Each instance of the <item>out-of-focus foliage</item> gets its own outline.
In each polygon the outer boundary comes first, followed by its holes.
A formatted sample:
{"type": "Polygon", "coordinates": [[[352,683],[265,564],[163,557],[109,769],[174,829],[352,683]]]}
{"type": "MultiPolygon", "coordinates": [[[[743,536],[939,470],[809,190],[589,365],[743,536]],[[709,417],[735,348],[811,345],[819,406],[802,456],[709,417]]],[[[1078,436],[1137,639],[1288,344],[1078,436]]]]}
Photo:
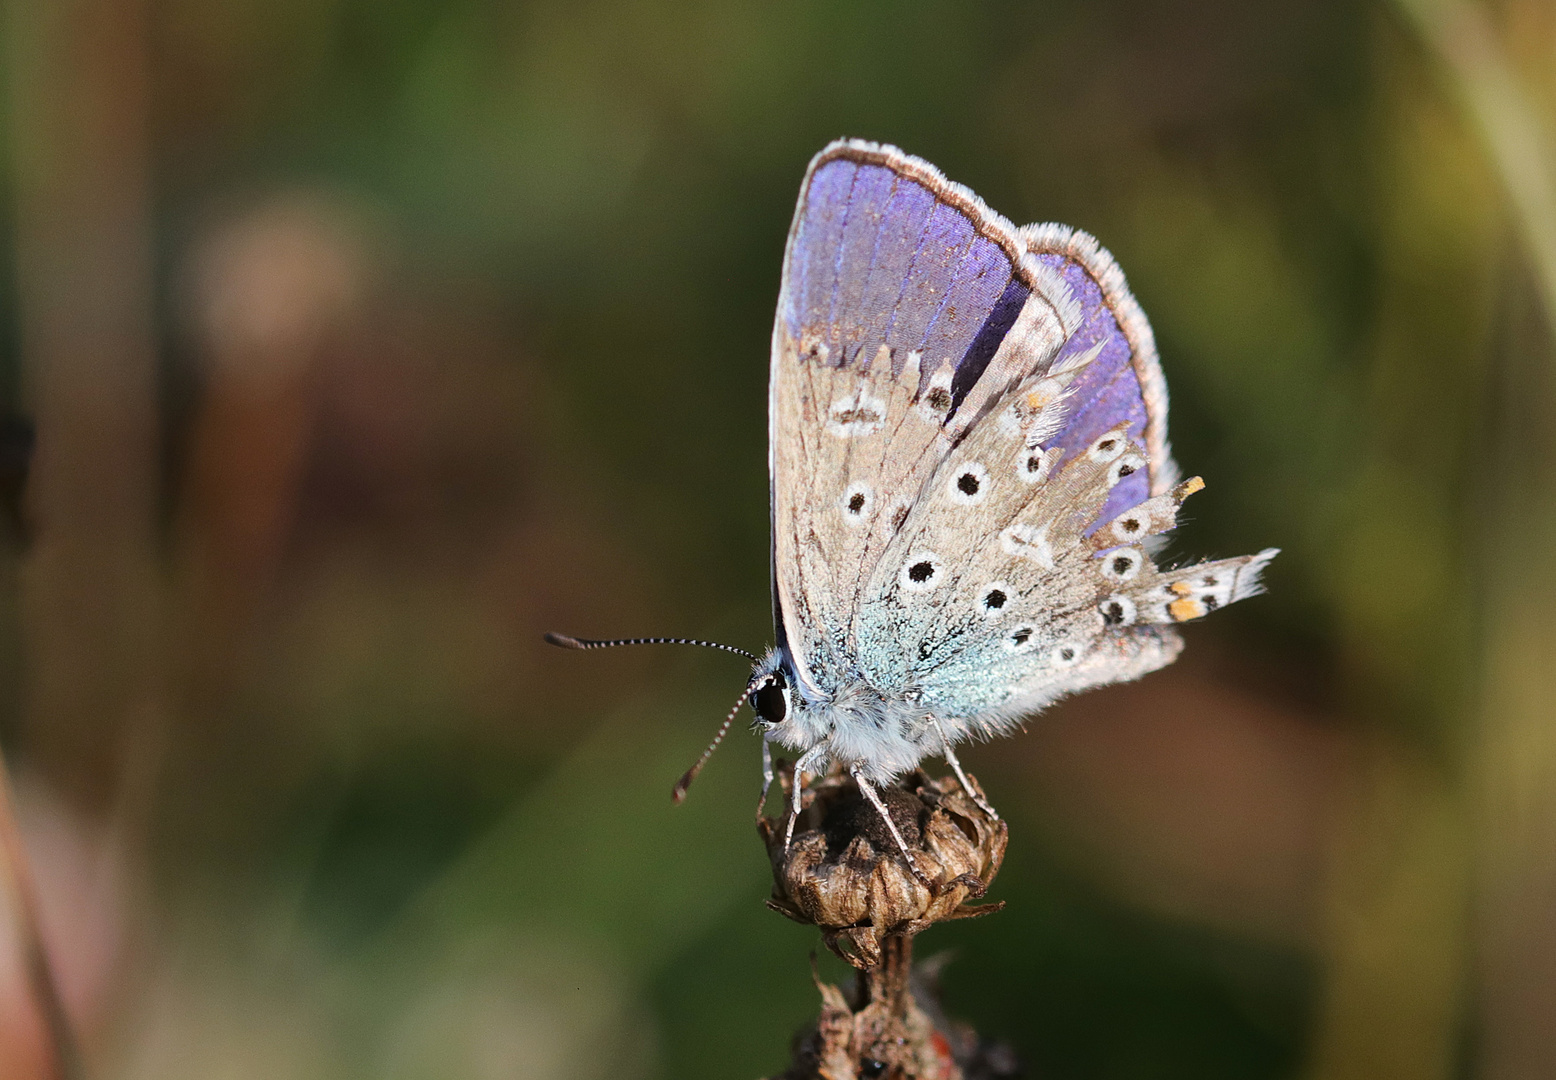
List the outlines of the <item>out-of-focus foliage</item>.
{"type": "MultiPolygon", "coordinates": [[[[765,356],[784,236],[807,158],[839,134],[888,141],[930,159],[1015,221],[1059,220],[1092,232],[1115,253],[1154,324],[1171,390],[1177,458],[1208,481],[1173,549],[1186,557],[1282,547],[1266,596],[1195,626],[1176,669],[1058,707],[1019,738],[966,756],[1012,825],[997,917],[932,931],[919,948],[955,947],[947,1005],[1017,1047],[1036,1077],[1447,1077],[1469,1060],[1489,1075],[1556,1054],[1536,1030],[1556,934],[1542,908],[1556,767],[1539,716],[1551,701],[1552,349],[1536,264],[1452,66],[1420,30],[1422,4],[1123,0],[693,3],[666,0],[8,1],[0,350],[10,411],[37,416],[39,459],[0,574],[0,737],[25,778],[22,807],[63,979],[97,1077],[554,1078],[756,1076],[782,1065],[789,1036],[817,1008],[806,957],[815,936],[762,908],[769,871],[752,823],[757,749],[736,733],[680,808],[667,795],[745,678],[734,657],[651,650],[584,656],[545,649],[540,632],[693,634],[755,647],[768,640],[765,356]]],[[[1467,9],[1537,122],[1556,131],[1556,18],[1537,0],[1467,9]]],[[[37,1029],[0,937],[0,1077],[42,1075],[37,1029]]]]}

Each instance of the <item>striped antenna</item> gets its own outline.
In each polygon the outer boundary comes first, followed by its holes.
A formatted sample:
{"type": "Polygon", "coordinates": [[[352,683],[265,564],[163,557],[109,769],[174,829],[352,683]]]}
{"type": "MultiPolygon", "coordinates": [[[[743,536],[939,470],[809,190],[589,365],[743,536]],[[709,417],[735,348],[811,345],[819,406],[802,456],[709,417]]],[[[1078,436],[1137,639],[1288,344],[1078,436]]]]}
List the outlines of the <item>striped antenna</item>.
{"type": "Polygon", "coordinates": [[[728,732],[738,711],[756,691],[774,682],[771,676],[747,687],[740,696],[721,725],[715,737],[699,758],[681,777],[672,788],[672,799],[677,805],[683,801],[691,784],[728,732]]]}
{"type": "Polygon", "coordinates": [[[689,645],[716,649],[740,655],[754,662],[759,659],[755,655],[737,647],[719,643],[686,638],[650,637],[602,640],[584,639],[547,631],[543,638],[552,645],[568,649],[585,650],[632,645],[657,644],[689,645]]]}

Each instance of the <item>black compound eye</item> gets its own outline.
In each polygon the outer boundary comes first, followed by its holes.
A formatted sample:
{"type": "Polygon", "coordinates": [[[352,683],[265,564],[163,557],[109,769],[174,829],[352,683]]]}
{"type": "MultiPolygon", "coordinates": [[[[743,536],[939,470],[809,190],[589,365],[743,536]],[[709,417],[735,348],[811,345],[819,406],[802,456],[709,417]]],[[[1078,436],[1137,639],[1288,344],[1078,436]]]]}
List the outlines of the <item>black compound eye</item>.
{"type": "Polygon", "coordinates": [[[866,1057],[861,1060],[858,1066],[857,1072],[861,1080],[875,1080],[883,1075],[887,1068],[886,1063],[877,1059],[866,1057]]]}
{"type": "Polygon", "coordinates": [[[788,704],[787,700],[786,687],[781,675],[776,675],[751,695],[751,703],[754,711],[760,719],[769,724],[778,724],[786,718],[788,704]]]}

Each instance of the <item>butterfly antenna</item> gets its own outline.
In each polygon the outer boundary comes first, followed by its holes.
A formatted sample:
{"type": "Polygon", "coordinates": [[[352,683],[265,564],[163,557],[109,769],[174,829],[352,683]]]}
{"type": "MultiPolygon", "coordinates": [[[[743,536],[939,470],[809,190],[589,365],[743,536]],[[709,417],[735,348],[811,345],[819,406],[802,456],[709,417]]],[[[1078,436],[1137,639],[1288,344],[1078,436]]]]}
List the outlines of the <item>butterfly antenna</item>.
{"type": "Polygon", "coordinates": [[[585,650],[632,645],[657,644],[689,645],[716,649],[740,655],[754,662],[759,659],[753,654],[740,648],[720,643],[686,638],[652,637],[601,640],[597,639],[585,639],[547,631],[543,639],[557,647],[579,650],[585,650]]]}
{"type": "Polygon", "coordinates": [[[694,764],[681,776],[672,789],[672,799],[677,805],[683,801],[691,784],[727,733],[740,709],[757,689],[767,685],[772,680],[764,680],[746,688],[739,697],[719,728],[713,740],[694,764]]]}

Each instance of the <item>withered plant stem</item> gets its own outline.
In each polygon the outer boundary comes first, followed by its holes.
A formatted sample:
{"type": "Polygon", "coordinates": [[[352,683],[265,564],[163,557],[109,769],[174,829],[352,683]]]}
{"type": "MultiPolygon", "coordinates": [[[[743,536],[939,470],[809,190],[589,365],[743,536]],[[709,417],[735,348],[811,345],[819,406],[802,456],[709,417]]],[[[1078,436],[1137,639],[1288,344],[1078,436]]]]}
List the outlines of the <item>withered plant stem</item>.
{"type": "Polygon", "coordinates": [[[45,1027],[51,1053],[51,1064],[55,1080],[84,1080],[85,1074],[76,1039],[61,997],[42,933],[35,884],[15,813],[15,803],[8,764],[0,747],[0,849],[9,882],[14,918],[31,996],[45,1027]]]}

